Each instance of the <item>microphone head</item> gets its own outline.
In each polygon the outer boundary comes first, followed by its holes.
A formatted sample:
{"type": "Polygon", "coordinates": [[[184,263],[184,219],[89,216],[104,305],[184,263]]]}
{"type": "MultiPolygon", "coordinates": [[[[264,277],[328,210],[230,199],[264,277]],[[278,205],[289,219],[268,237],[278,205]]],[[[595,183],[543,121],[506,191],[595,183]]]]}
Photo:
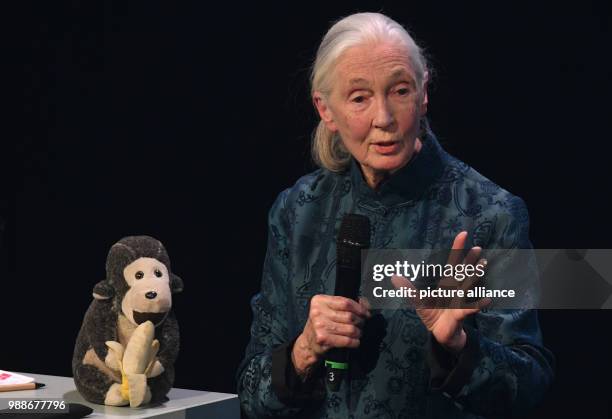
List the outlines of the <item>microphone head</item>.
{"type": "Polygon", "coordinates": [[[359,247],[360,248],[368,248],[370,245],[370,221],[368,217],[361,215],[349,213],[344,216],[340,228],[338,236],[338,244],[342,244],[359,247]]]}
{"type": "Polygon", "coordinates": [[[370,221],[366,216],[354,214],[346,214],[343,218],[337,240],[336,252],[337,254],[337,270],[336,295],[351,296],[355,296],[360,282],[361,260],[361,250],[369,248],[370,244],[370,221]],[[349,271],[354,273],[349,275],[349,271]]]}

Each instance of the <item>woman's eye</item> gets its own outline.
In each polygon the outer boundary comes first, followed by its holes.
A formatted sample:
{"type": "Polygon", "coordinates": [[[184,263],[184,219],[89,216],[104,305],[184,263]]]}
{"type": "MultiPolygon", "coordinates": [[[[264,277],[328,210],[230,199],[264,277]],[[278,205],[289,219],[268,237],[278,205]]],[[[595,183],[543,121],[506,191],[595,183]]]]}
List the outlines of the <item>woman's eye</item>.
{"type": "Polygon", "coordinates": [[[142,279],[144,277],[144,273],[141,271],[137,271],[135,274],[135,278],[138,280],[142,279]]]}
{"type": "Polygon", "coordinates": [[[397,90],[397,92],[398,94],[403,96],[409,94],[409,89],[407,88],[401,88],[397,90]]]}
{"type": "Polygon", "coordinates": [[[159,278],[163,276],[162,272],[158,269],[157,268],[154,272],[155,276],[159,278]]]}
{"type": "Polygon", "coordinates": [[[352,99],[352,102],[357,103],[363,103],[365,101],[365,97],[363,96],[357,96],[352,99]]]}

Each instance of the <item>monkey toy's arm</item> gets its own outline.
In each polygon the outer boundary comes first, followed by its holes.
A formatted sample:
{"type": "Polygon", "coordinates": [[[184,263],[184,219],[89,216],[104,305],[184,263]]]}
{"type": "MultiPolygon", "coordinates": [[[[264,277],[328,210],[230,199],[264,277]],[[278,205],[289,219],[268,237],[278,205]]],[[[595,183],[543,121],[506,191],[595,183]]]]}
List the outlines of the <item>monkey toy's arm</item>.
{"type": "Polygon", "coordinates": [[[157,354],[157,358],[164,369],[173,365],[177,358],[179,349],[179,332],[178,323],[172,310],[156,332],[156,338],[159,340],[160,346],[159,352],[157,354]]]}
{"type": "Polygon", "coordinates": [[[107,281],[100,281],[94,288],[93,294],[94,300],[91,304],[85,315],[84,323],[86,336],[89,343],[93,348],[98,358],[104,362],[108,353],[108,349],[106,345],[106,341],[113,341],[117,340],[117,313],[113,307],[113,299],[114,293],[112,288],[107,281]]]}

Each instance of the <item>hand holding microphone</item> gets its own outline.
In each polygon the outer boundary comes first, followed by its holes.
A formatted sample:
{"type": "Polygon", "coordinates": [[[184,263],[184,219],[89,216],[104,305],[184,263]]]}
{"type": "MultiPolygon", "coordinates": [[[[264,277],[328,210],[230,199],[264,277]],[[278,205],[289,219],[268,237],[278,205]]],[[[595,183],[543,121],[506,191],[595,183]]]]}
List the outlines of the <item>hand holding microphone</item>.
{"type": "Polygon", "coordinates": [[[324,358],[324,354],[332,348],[356,348],[360,345],[361,327],[365,319],[371,317],[369,310],[362,304],[346,297],[321,295],[314,296],[311,300],[309,316],[303,331],[295,342],[292,353],[292,360],[297,373],[302,376],[307,375],[311,367],[324,358]]]}
{"type": "Polygon", "coordinates": [[[326,385],[330,391],[338,391],[349,369],[349,348],[359,347],[361,335],[361,326],[366,318],[371,316],[367,308],[362,304],[357,302],[361,280],[361,251],[370,247],[370,222],[366,216],[354,214],[346,214],[343,218],[337,238],[336,280],[334,296],[316,295],[311,300],[309,316],[303,332],[295,342],[292,353],[292,361],[298,374],[306,376],[313,365],[325,354],[325,364],[327,371],[326,385]]]}

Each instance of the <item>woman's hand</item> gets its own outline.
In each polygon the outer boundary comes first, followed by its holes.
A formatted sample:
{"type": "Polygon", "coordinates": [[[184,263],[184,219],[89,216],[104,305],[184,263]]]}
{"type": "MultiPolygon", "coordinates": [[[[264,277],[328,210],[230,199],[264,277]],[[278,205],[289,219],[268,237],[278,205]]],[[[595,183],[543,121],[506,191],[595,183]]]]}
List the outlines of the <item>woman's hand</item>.
{"type": "MultiPolygon", "coordinates": [[[[466,317],[479,311],[490,303],[490,299],[486,298],[476,302],[474,307],[466,308],[416,308],[416,312],[423,323],[432,334],[438,343],[439,343],[448,350],[455,353],[460,352],[464,347],[466,343],[466,334],[462,326],[463,322],[466,317]]],[[[447,263],[453,265],[460,263],[472,265],[480,264],[486,267],[486,261],[483,259],[479,259],[482,249],[479,247],[473,247],[468,253],[462,263],[461,260],[461,252],[464,248],[467,237],[467,232],[463,231],[458,234],[453,243],[451,254],[447,263]]],[[[414,287],[407,279],[397,276],[392,278],[393,285],[398,288],[403,287],[414,287]]],[[[465,280],[460,288],[466,290],[475,283],[473,280],[465,280]]],[[[447,281],[454,282],[455,278],[446,278],[442,281],[447,281]]]]}
{"type": "Polygon", "coordinates": [[[297,373],[302,376],[307,375],[312,366],[317,363],[330,348],[355,348],[360,345],[361,327],[365,319],[371,317],[369,310],[362,304],[351,299],[339,296],[315,295],[311,300],[309,316],[303,331],[295,342],[292,353],[292,361],[297,373]]]}

